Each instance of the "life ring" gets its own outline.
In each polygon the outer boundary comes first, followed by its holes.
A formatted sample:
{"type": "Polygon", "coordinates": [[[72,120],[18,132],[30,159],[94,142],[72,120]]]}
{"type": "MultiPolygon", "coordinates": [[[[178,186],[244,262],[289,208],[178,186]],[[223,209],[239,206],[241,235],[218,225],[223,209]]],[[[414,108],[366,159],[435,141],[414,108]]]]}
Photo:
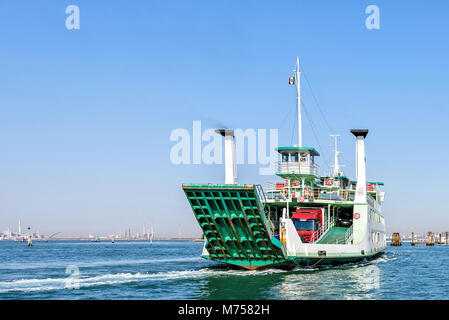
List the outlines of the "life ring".
{"type": "Polygon", "coordinates": [[[306,196],[307,198],[311,196],[312,194],[312,192],[310,188],[306,188],[303,193],[305,198],[306,196]]]}
{"type": "Polygon", "coordinates": [[[328,186],[332,186],[334,183],[334,179],[330,178],[329,178],[325,180],[325,184],[328,186]]]}
{"type": "Polygon", "coordinates": [[[300,202],[304,202],[305,201],[305,197],[301,196],[299,196],[297,200],[300,202]]]}
{"type": "Polygon", "coordinates": [[[355,218],[353,219],[357,219],[356,220],[360,218],[360,214],[358,213],[354,213],[353,217],[355,218]]]}

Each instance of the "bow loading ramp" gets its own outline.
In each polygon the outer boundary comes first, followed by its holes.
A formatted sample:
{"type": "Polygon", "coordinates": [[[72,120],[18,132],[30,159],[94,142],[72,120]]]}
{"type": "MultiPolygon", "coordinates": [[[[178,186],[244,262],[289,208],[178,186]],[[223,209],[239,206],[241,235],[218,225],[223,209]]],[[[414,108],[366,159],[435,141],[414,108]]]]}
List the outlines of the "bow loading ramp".
{"type": "Polygon", "coordinates": [[[183,189],[192,208],[194,214],[204,234],[205,240],[205,248],[209,254],[202,257],[248,269],[256,269],[270,267],[286,267],[295,263],[290,259],[286,259],[285,250],[281,242],[271,233],[270,224],[266,217],[261,199],[264,197],[262,189],[259,185],[235,185],[209,184],[204,185],[192,184],[183,184],[183,189]]]}

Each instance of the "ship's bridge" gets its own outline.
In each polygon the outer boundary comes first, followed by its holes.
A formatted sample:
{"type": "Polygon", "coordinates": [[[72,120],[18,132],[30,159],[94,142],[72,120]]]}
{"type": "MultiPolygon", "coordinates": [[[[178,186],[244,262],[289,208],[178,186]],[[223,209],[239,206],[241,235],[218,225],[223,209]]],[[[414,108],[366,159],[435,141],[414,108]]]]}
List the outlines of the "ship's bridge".
{"type": "Polygon", "coordinates": [[[280,147],[276,150],[280,153],[280,162],[278,162],[277,175],[283,178],[288,179],[308,179],[306,178],[314,179],[319,176],[319,166],[315,162],[315,157],[321,155],[314,148],[308,147],[303,147],[294,146],[290,147],[280,147]]]}

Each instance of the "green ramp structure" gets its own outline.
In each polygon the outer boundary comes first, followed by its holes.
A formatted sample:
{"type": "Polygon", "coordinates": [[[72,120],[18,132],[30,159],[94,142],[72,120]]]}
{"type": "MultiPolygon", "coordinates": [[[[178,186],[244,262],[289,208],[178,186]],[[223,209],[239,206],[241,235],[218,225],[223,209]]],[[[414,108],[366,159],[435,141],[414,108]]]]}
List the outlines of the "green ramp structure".
{"type": "Polygon", "coordinates": [[[203,252],[202,257],[208,259],[247,269],[260,269],[270,267],[286,267],[295,265],[293,260],[286,258],[286,252],[282,243],[273,235],[262,204],[263,192],[259,185],[248,185],[208,184],[204,185],[192,184],[183,184],[183,189],[191,206],[195,216],[204,234],[207,253],[203,252]]]}
{"type": "Polygon", "coordinates": [[[341,227],[333,226],[317,241],[317,243],[322,244],[345,244],[345,237],[346,233],[349,229],[345,227],[341,227]]]}

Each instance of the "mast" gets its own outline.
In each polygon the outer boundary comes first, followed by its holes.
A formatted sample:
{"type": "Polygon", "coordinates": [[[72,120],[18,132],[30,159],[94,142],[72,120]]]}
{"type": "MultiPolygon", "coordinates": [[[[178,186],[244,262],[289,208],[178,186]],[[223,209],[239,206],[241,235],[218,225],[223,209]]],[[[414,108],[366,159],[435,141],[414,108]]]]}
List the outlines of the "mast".
{"type": "Polygon", "coordinates": [[[333,134],[329,135],[334,138],[334,166],[333,177],[342,175],[341,170],[340,172],[340,167],[342,166],[344,166],[339,164],[339,157],[341,153],[341,152],[338,151],[337,143],[338,145],[338,137],[340,137],[340,135],[331,135],[333,134]]]}
{"type": "Polygon", "coordinates": [[[299,57],[297,57],[297,59],[296,70],[294,70],[296,81],[297,97],[298,117],[298,136],[299,142],[298,146],[302,148],[302,122],[301,113],[300,86],[300,76],[299,61],[299,57]]]}

